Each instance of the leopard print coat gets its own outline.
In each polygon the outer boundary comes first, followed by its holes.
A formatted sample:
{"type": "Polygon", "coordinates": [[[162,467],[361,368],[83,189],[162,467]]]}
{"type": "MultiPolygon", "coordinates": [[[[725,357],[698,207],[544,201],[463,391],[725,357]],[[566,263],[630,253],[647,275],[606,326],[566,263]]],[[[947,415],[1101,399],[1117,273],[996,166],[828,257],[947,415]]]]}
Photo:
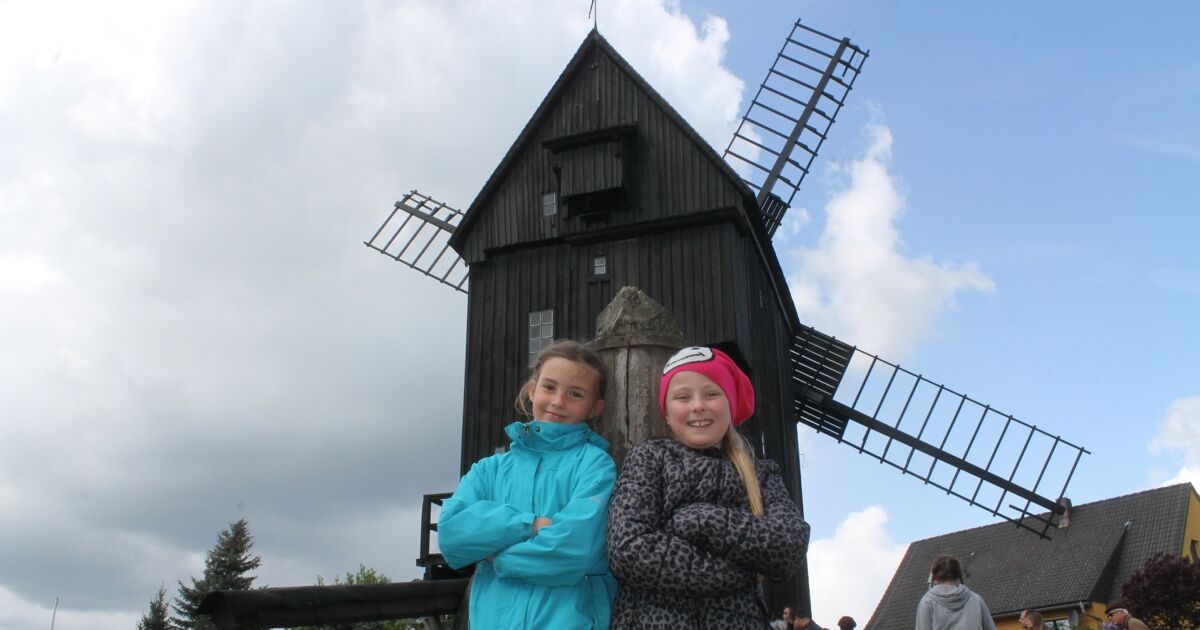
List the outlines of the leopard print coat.
{"type": "Polygon", "coordinates": [[[610,566],[620,585],[612,616],[612,628],[679,629],[690,628],[766,629],[769,617],[760,593],[758,574],[779,580],[796,572],[804,561],[810,528],[791,499],[773,462],[756,459],[756,469],[763,495],[764,515],[756,518],[750,513],[744,485],[732,462],[715,449],[695,451],[671,438],[653,438],[630,450],[613,492],[609,513],[608,548],[610,566]]]}

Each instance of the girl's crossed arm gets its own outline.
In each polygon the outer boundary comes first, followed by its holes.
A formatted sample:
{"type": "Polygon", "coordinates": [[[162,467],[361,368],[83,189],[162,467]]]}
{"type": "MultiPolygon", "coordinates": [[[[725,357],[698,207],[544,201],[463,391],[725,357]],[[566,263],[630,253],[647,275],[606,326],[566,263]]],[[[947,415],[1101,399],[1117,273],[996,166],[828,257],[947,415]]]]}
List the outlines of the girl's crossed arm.
{"type": "Polygon", "coordinates": [[[725,507],[708,503],[695,503],[679,509],[673,516],[671,523],[673,529],[686,539],[715,554],[728,557],[742,567],[776,579],[781,579],[797,571],[804,559],[809,537],[809,526],[802,518],[778,474],[771,470],[767,475],[763,490],[764,514],[757,518],[747,509],[725,507]]]}
{"type": "Polygon", "coordinates": [[[608,506],[616,476],[615,465],[607,454],[597,451],[584,456],[590,459],[580,464],[578,477],[573,485],[569,502],[558,512],[546,516],[552,523],[539,529],[536,534],[497,553],[493,560],[493,571],[500,577],[515,578],[543,586],[565,586],[579,583],[586,575],[606,573],[605,536],[608,506]]]}
{"type": "Polygon", "coordinates": [[[496,473],[496,458],[486,458],[476,463],[461,481],[453,496],[444,503],[438,523],[438,545],[448,564],[456,569],[478,562],[530,537],[536,515],[531,512],[523,512],[503,502],[490,499],[492,482],[496,473]]]}
{"type": "Polygon", "coordinates": [[[740,567],[730,560],[703,549],[683,538],[666,532],[664,528],[663,501],[660,486],[662,473],[660,463],[651,449],[634,447],[626,461],[612,499],[608,547],[610,564],[617,579],[634,588],[690,597],[720,596],[744,590],[746,584],[755,582],[755,574],[740,567]]]}

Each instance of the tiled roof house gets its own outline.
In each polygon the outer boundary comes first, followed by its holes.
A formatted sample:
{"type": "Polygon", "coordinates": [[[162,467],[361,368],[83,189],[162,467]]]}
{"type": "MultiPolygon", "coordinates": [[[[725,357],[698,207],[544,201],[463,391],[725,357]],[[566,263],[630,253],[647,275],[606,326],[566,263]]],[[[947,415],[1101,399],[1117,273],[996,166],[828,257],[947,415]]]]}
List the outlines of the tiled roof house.
{"type": "Polygon", "coordinates": [[[1075,506],[1071,511],[1068,527],[1055,530],[1052,539],[1043,539],[1006,522],[956,532],[912,543],[865,630],[911,630],[914,626],[916,605],[927,588],[929,568],[936,555],[952,554],[962,561],[966,584],[986,600],[999,630],[1018,629],[1017,618],[1023,609],[1039,610],[1047,622],[1064,630],[1078,624],[1100,628],[1105,603],[1120,596],[1121,585],[1150,558],[1159,553],[1181,554],[1200,562],[1200,496],[1189,482],[1075,506]]]}

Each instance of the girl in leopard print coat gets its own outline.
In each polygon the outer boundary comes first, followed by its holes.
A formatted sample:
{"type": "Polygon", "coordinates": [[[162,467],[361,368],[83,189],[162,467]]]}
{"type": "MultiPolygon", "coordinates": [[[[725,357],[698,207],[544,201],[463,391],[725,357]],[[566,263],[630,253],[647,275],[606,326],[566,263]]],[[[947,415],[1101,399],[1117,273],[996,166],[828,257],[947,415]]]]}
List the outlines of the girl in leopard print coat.
{"type": "Polygon", "coordinates": [[[628,452],[610,503],[608,538],[609,563],[620,585],[612,616],[612,628],[658,628],[676,630],[684,628],[766,628],[769,617],[759,588],[759,575],[780,580],[798,570],[805,558],[809,529],[787,491],[774,463],[757,459],[735,428],[754,412],[754,393],[748,378],[726,354],[711,348],[685,348],[667,361],[660,386],[660,409],[674,437],[651,439],[628,452]]]}

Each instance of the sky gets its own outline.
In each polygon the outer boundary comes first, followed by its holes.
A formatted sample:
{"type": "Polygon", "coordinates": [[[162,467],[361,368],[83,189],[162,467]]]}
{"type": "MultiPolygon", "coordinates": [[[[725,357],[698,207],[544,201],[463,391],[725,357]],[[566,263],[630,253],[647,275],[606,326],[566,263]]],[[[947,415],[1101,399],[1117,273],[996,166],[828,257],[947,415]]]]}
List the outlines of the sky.
{"type": "MultiPolygon", "coordinates": [[[[132,628],[158,588],[202,574],[204,555],[228,523],[246,517],[262,560],[256,585],[306,585],[368,565],[395,579],[414,579],[420,495],[454,488],[458,471],[466,298],[363,247],[398,198],[413,187],[465,209],[591,27],[587,1],[85,2],[5,0],[0,6],[0,469],[0,629],[95,628],[132,628]]],[[[1077,504],[1200,477],[1200,247],[1200,119],[1200,53],[1191,42],[1200,7],[1182,3],[1146,6],[1112,2],[978,3],[600,0],[599,30],[711,144],[722,150],[795,19],[861,45],[871,57],[774,242],[803,321],[1089,449],[1067,493],[1077,504]]],[[[867,620],[910,541],[993,522],[995,518],[801,427],[804,507],[814,535],[809,554],[815,619],[828,626],[844,613],[867,620]]]]}

